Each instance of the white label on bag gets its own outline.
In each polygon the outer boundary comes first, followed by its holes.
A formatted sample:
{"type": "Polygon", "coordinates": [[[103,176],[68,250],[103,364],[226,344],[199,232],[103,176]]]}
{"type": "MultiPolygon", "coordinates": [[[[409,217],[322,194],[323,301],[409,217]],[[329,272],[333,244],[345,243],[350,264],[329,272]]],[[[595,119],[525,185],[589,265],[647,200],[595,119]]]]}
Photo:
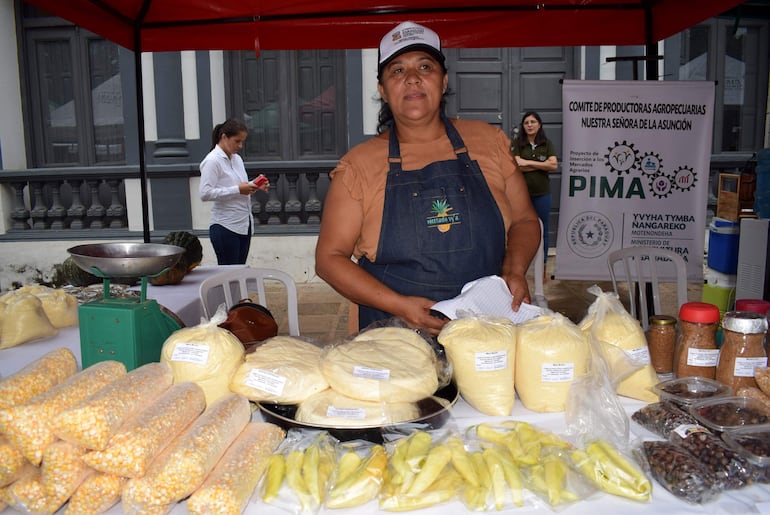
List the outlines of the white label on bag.
{"type": "Polygon", "coordinates": [[[207,364],[210,349],[209,345],[193,343],[177,343],[175,346],[171,357],[171,361],[187,362],[202,365],[207,364]]]}
{"type": "Polygon", "coordinates": [[[707,428],[697,424],[683,424],[674,429],[674,432],[679,435],[682,439],[686,439],[690,435],[696,433],[710,433],[707,428]]]}
{"type": "Polygon", "coordinates": [[[715,367],[717,365],[719,353],[719,349],[707,349],[689,348],[687,356],[687,366],[715,367]]]}
{"type": "Polygon", "coordinates": [[[329,406],[327,409],[326,416],[331,418],[332,417],[351,419],[357,419],[361,420],[365,418],[365,410],[360,408],[337,408],[333,406],[329,406]]]}
{"type": "Polygon", "coordinates": [[[638,348],[626,351],[635,365],[647,365],[651,364],[649,350],[647,346],[643,346],[638,348]]]}
{"type": "Polygon", "coordinates": [[[543,363],[541,366],[541,382],[565,382],[572,381],[574,377],[574,363],[543,363]]]}
{"type": "Polygon", "coordinates": [[[739,377],[754,377],[755,373],[754,372],[755,367],[763,367],[767,366],[767,358],[761,357],[742,358],[738,357],[735,359],[734,370],[734,376],[739,377]]]}
{"type": "Polygon", "coordinates": [[[353,366],[353,373],[354,377],[372,379],[386,381],[390,380],[390,371],[387,369],[376,369],[368,367],[362,366],[353,366]]]}
{"type": "Polygon", "coordinates": [[[507,351],[500,351],[478,352],[474,354],[475,368],[478,371],[492,371],[505,369],[507,366],[507,351]]]}
{"type": "Polygon", "coordinates": [[[244,381],[244,385],[269,393],[269,394],[278,396],[282,395],[287,381],[286,377],[276,374],[271,371],[263,369],[252,368],[244,381]]]}

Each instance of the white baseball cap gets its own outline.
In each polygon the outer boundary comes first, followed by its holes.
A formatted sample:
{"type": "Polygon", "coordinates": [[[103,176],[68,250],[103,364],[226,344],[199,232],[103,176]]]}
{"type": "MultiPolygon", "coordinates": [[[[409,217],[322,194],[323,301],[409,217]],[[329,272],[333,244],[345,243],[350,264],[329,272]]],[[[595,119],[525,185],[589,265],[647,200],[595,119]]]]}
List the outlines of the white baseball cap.
{"type": "Polygon", "coordinates": [[[437,33],[427,27],[408,21],[400,24],[390,31],[381,39],[378,56],[378,78],[380,77],[383,69],[393,58],[405,52],[418,50],[422,50],[434,56],[446,72],[445,57],[441,49],[441,42],[437,33]]]}

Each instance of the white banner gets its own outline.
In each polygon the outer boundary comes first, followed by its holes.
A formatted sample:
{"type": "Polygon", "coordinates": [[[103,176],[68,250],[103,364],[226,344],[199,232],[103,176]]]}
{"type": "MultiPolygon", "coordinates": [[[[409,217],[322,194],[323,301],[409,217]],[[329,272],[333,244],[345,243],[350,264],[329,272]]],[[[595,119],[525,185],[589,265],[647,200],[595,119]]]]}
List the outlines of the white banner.
{"type": "Polygon", "coordinates": [[[714,82],[696,81],[564,81],[563,85],[563,142],[561,191],[555,274],[558,279],[609,280],[607,257],[611,251],[630,246],[651,246],[674,250],[686,260],[689,282],[702,281],[707,199],[713,124],[714,82]]]}

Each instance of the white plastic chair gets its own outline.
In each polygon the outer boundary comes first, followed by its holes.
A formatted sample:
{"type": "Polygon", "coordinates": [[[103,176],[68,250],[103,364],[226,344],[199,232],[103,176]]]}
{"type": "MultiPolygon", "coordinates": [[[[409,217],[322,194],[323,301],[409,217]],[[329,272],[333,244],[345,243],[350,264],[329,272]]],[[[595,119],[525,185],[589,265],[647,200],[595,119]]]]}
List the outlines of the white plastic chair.
{"type": "Polygon", "coordinates": [[[204,315],[208,320],[223,302],[228,309],[241,300],[249,297],[249,293],[256,291],[258,295],[258,302],[269,309],[265,292],[265,280],[272,280],[282,283],[287,293],[287,306],[289,334],[293,336],[300,336],[297,293],[296,284],[290,275],[280,270],[263,268],[238,268],[222,272],[206,279],[200,284],[199,293],[204,315]]]}
{"type": "Polygon", "coordinates": [[[544,290],[545,256],[545,250],[543,246],[543,226],[542,221],[538,218],[541,238],[538,250],[534,258],[534,291],[532,297],[533,304],[543,308],[548,308],[548,303],[545,297],[544,290]]]}
{"type": "Polygon", "coordinates": [[[608,266],[614,290],[618,294],[618,278],[615,270],[617,263],[621,263],[629,294],[629,303],[632,315],[640,321],[643,329],[647,330],[649,316],[653,314],[662,314],[660,298],[660,283],[669,282],[676,282],[677,292],[677,313],[668,313],[677,317],[679,306],[687,302],[687,273],[686,264],[683,258],[675,252],[655,247],[633,246],[611,252],[608,257],[608,266]],[[648,300],[647,296],[648,284],[652,294],[652,301],[653,313],[648,313],[648,300]]]}

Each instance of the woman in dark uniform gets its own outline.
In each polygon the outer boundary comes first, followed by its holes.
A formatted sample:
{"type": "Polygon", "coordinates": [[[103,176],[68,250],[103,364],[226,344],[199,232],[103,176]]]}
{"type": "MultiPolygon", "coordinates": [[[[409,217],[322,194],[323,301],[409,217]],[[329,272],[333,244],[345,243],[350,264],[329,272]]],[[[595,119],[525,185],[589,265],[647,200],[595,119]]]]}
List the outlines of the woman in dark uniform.
{"type": "Polygon", "coordinates": [[[378,88],[381,99],[379,135],[351,149],[332,172],[331,186],[326,197],[316,252],[316,273],[340,293],[358,305],[358,328],[395,315],[409,326],[437,334],[447,321],[431,315],[431,305],[457,295],[465,283],[489,275],[503,276],[513,296],[513,310],[531,300],[525,275],[540,242],[538,218],[531,204],[524,179],[510,152],[510,141],[501,130],[480,121],[448,119],[444,113],[447,74],[439,36],[426,27],[405,21],[383,37],[379,47],[378,88]]]}
{"type": "Polygon", "coordinates": [[[553,143],[546,137],[539,114],[530,110],[523,115],[517,136],[512,143],[512,150],[517,163],[525,178],[532,203],[543,225],[544,261],[547,261],[549,241],[548,237],[551,200],[549,173],[557,169],[558,163],[553,143]]]}

